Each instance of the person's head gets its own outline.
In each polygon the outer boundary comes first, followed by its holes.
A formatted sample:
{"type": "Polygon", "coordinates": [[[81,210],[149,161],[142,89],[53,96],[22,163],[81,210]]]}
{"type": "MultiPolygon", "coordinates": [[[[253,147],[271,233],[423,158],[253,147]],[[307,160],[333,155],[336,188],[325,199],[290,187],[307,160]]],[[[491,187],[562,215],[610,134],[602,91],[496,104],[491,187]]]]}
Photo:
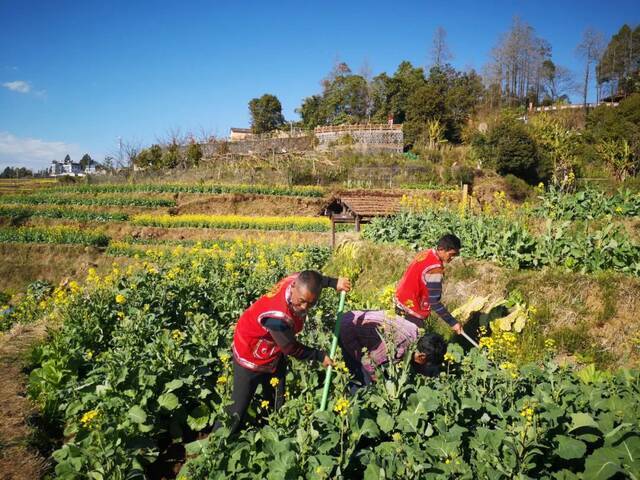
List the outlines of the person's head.
{"type": "Polygon", "coordinates": [[[442,336],[436,333],[427,333],[419,339],[413,357],[413,366],[416,372],[426,376],[434,376],[439,371],[438,367],[443,363],[445,354],[447,349],[447,344],[442,336]]]}
{"type": "Polygon", "coordinates": [[[291,306],[295,314],[301,316],[305,315],[316,302],[322,290],[322,276],[319,272],[311,270],[306,270],[299,273],[298,277],[293,281],[291,292],[291,306]]]}
{"type": "Polygon", "coordinates": [[[440,238],[437,244],[436,251],[438,256],[443,263],[448,263],[454,258],[459,255],[461,247],[461,241],[456,235],[452,234],[447,234],[440,238]]]}

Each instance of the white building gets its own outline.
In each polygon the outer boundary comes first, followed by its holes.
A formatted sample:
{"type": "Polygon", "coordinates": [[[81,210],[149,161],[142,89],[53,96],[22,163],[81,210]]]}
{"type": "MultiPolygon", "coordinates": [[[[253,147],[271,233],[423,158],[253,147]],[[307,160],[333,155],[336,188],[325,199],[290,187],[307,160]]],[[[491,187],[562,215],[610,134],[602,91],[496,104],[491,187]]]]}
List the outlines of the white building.
{"type": "Polygon", "coordinates": [[[98,174],[103,172],[97,168],[101,165],[93,160],[83,169],[82,164],[67,160],[60,162],[54,159],[48,170],[49,176],[83,176],[87,174],[98,174]]]}

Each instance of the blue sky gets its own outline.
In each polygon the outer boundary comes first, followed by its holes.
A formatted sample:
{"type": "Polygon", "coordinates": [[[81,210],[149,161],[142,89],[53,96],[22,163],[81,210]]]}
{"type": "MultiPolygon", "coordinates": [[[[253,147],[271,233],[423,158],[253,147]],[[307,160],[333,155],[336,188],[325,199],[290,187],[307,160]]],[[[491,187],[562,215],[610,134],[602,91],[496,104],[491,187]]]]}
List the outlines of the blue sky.
{"type": "Polygon", "coordinates": [[[248,100],[268,92],[280,97],[286,119],[298,118],[294,111],[303,98],[320,91],[320,82],[337,59],[347,62],[355,72],[366,62],[374,75],[384,71],[392,73],[403,59],[422,66],[428,63],[433,34],[438,25],[445,28],[455,67],[482,69],[500,35],[508,30],[515,15],[534,27],[538,35],[552,43],[554,61],[579,73],[583,67],[573,53],[585,27],[594,26],[608,38],[624,23],[636,25],[640,22],[640,7],[637,1],[447,1],[290,2],[138,1],[0,1],[0,170],[9,165],[23,165],[37,170],[68,153],[76,160],[86,151],[99,161],[118,150],[118,139],[147,146],[173,130],[227,136],[230,126],[249,126],[248,100]]]}

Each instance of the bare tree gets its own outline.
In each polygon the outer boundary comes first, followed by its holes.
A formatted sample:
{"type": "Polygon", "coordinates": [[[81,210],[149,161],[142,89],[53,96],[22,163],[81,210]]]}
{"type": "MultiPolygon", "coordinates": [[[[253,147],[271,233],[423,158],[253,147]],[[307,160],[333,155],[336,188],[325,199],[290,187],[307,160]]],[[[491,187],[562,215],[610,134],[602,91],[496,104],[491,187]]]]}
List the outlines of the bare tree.
{"type": "Polygon", "coordinates": [[[133,169],[136,157],[140,153],[141,149],[141,142],[137,140],[133,139],[122,142],[123,162],[126,167],[130,169],[133,169]]]}
{"type": "Polygon", "coordinates": [[[576,49],[576,53],[585,63],[585,69],[583,86],[582,90],[584,107],[586,108],[590,74],[592,66],[597,64],[601,57],[604,51],[605,43],[603,35],[598,31],[591,27],[588,27],[583,33],[582,40],[576,49]]]}
{"type": "Polygon", "coordinates": [[[541,88],[542,65],[544,61],[550,58],[551,48],[548,42],[536,36],[533,28],[525,22],[515,17],[511,29],[501,37],[492,52],[493,59],[489,69],[493,78],[498,79],[503,93],[509,103],[526,101],[532,97],[537,101],[541,88]]]}
{"type": "Polygon", "coordinates": [[[158,144],[167,146],[172,145],[181,145],[185,144],[187,139],[187,135],[182,133],[181,129],[178,127],[170,127],[165,133],[164,137],[157,137],[157,142],[158,144]]]}
{"type": "Polygon", "coordinates": [[[198,143],[204,144],[212,142],[218,139],[215,133],[209,129],[205,128],[204,126],[200,126],[196,135],[196,139],[198,143]]]}
{"type": "Polygon", "coordinates": [[[453,57],[453,56],[446,42],[447,31],[442,26],[438,26],[434,34],[431,53],[432,64],[438,67],[449,62],[453,57]]]}
{"type": "Polygon", "coordinates": [[[578,90],[578,86],[575,80],[574,74],[568,69],[562,66],[554,64],[551,60],[545,60],[542,65],[541,74],[541,83],[544,91],[550,99],[553,102],[578,90]]]}

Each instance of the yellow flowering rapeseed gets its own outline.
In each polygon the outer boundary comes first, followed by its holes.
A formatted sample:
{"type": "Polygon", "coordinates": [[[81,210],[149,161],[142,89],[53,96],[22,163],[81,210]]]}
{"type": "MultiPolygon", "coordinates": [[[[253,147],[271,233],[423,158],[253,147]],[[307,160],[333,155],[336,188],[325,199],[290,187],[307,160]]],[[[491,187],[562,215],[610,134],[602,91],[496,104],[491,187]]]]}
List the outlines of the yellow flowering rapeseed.
{"type": "Polygon", "coordinates": [[[555,352],[555,341],[552,339],[546,339],[544,343],[545,345],[545,351],[549,352],[547,353],[551,353],[555,352]]]}
{"type": "Polygon", "coordinates": [[[126,302],[126,298],[125,296],[121,294],[117,294],[115,298],[116,303],[120,304],[124,304],[126,302]]]}
{"type": "Polygon", "coordinates": [[[505,371],[510,377],[514,379],[517,378],[517,374],[518,370],[517,366],[512,362],[502,362],[499,367],[500,369],[505,371]]]}
{"type": "Polygon", "coordinates": [[[534,416],[535,414],[536,402],[534,401],[530,403],[529,402],[525,402],[521,409],[520,415],[526,422],[529,426],[533,421],[534,416]]]}
{"type": "Polygon", "coordinates": [[[347,415],[350,404],[349,400],[343,397],[343,398],[338,399],[334,407],[334,412],[338,413],[340,415],[347,415]]]}
{"type": "Polygon", "coordinates": [[[447,362],[451,363],[455,363],[455,356],[448,352],[444,354],[444,361],[447,362]]]}
{"type": "Polygon", "coordinates": [[[87,427],[91,425],[95,420],[98,416],[99,414],[98,410],[93,409],[95,410],[90,410],[84,413],[81,418],[80,421],[83,427],[87,427]]]}
{"type": "Polygon", "coordinates": [[[228,382],[228,378],[225,376],[219,376],[216,383],[222,385],[227,383],[228,382]]]}
{"type": "Polygon", "coordinates": [[[260,406],[264,409],[269,407],[269,401],[267,400],[262,400],[260,406]]]}
{"type": "Polygon", "coordinates": [[[327,231],[330,227],[330,220],[325,217],[320,218],[310,217],[287,217],[265,216],[260,217],[233,215],[210,215],[196,214],[174,215],[159,215],[142,214],[132,217],[131,222],[138,225],[168,227],[188,227],[236,229],[283,230],[314,231],[327,231]]]}
{"type": "Polygon", "coordinates": [[[270,379],[270,385],[275,388],[277,386],[278,386],[280,381],[279,380],[277,377],[274,377],[270,379]]]}
{"type": "Polygon", "coordinates": [[[335,371],[343,373],[349,373],[349,371],[344,361],[338,361],[340,362],[336,362],[334,367],[333,367],[335,371]]]}
{"type": "Polygon", "coordinates": [[[68,285],[69,292],[72,294],[77,294],[79,291],[80,293],[80,288],[79,284],[75,281],[71,281],[68,285]]]}
{"type": "Polygon", "coordinates": [[[57,287],[54,292],[53,294],[54,302],[57,306],[63,306],[69,303],[69,298],[68,300],[67,294],[64,288],[62,287],[57,287]]]}
{"type": "Polygon", "coordinates": [[[175,341],[179,343],[180,342],[186,338],[186,334],[183,332],[177,329],[174,329],[171,333],[172,339],[175,341]]]}

